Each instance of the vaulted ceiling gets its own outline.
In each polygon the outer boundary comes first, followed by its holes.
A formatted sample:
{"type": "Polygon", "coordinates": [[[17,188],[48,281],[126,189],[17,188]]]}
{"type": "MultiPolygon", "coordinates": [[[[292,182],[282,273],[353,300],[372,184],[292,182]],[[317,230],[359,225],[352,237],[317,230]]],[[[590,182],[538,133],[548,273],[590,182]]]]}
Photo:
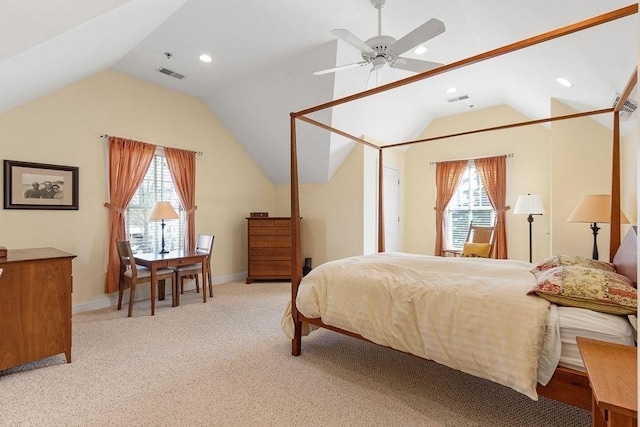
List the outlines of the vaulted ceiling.
{"type": "MultiPolygon", "coordinates": [[[[369,0],[244,0],[235,2],[212,0],[63,0],[52,2],[26,0],[3,3],[0,18],[0,113],[97,72],[111,68],[154,83],[201,98],[224,123],[276,185],[289,181],[289,113],[367,89],[370,65],[317,76],[312,72],[363,60],[358,51],[329,32],[342,27],[364,41],[378,34],[378,12],[369,0]],[[157,71],[162,68],[186,76],[181,80],[157,71]],[[214,58],[209,64],[197,60],[203,52],[214,58]]],[[[638,41],[638,14],[430,79],[416,87],[400,89],[371,101],[361,101],[354,107],[342,107],[320,113],[318,119],[355,135],[365,135],[387,143],[414,139],[435,118],[505,104],[534,119],[549,117],[550,98],[556,98],[581,111],[609,107],[637,65],[638,41]],[[574,82],[571,88],[561,86],[554,79],[560,75],[574,82]],[[450,86],[459,89],[453,94],[445,92],[450,86]]],[[[629,1],[531,0],[388,0],[381,13],[382,34],[400,38],[432,17],[443,21],[447,31],[423,44],[429,50],[421,56],[408,52],[402,56],[448,64],[625,6],[629,1]]],[[[300,152],[302,182],[320,182],[329,178],[346,155],[349,144],[328,132],[306,129],[307,143],[300,152]]],[[[408,77],[414,73],[385,67],[380,71],[378,85],[408,77]]],[[[607,126],[610,119],[598,118],[607,126]]]]}

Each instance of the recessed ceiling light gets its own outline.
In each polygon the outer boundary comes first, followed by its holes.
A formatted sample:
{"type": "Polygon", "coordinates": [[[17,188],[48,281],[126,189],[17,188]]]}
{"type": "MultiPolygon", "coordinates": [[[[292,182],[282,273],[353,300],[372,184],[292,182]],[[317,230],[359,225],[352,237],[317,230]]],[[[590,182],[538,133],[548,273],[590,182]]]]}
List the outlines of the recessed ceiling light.
{"type": "Polygon", "coordinates": [[[563,86],[568,87],[572,87],[572,85],[573,85],[571,81],[564,77],[558,77],[557,76],[556,81],[563,86]]]}
{"type": "Polygon", "coordinates": [[[199,59],[203,62],[208,63],[212,62],[212,57],[206,54],[201,54],[199,57],[199,59]]]}
{"type": "Polygon", "coordinates": [[[446,89],[446,93],[453,93],[457,91],[457,88],[455,87],[448,87],[450,88],[446,89]]]}
{"type": "Polygon", "coordinates": [[[424,54],[427,50],[427,48],[423,46],[418,46],[418,47],[414,49],[414,53],[418,55],[424,54]]]}

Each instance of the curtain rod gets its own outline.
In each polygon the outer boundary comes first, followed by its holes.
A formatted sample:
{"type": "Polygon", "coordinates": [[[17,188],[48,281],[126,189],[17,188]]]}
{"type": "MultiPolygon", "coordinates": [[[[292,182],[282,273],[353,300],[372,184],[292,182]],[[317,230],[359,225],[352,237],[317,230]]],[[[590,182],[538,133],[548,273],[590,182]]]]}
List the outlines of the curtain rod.
{"type": "MultiPolygon", "coordinates": [[[[429,164],[431,165],[435,165],[439,163],[450,161],[455,161],[464,160],[468,161],[483,158],[498,157],[500,156],[489,156],[485,157],[480,157],[464,159],[447,160],[443,160],[438,162],[430,161],[429,164]]],[[[507,158],[511,158],[515,157],[515,153],[509,153],[504,155],[507,158]]]]}
{"type": "MultiPolygon", "coordinates": [[[[99,137],[103,139],[107,139],[111,136],[107,134],[104,134],[99,137]]],[[[205,154],[201,151],[196,151],[195,154],[199,156],[203,156],[205,154]]],[[[155,144],[152,144],[157,146],[163,148],[165,148],[166,147],[155,144]]],[[[175,148],[173,147],[167,147],[170,148],[175,148]]],[[[189,151],[191,150],[186,150],[189,151]]]]}

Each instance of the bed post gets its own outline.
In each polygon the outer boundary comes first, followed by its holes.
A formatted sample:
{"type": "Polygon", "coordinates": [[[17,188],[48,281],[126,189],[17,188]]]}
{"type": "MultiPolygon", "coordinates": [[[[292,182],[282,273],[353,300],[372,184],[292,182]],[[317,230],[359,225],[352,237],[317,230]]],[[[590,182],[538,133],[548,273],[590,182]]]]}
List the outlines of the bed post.
{"type": "Polygon", "coordinates": [[[613,133],[612,156],[612,171],[611,192],[610,241],[609,262],[613,262],[613,258],[620,244],[621,237],[620,222],[620,160],[620,119],[618,110],[613,112],[613,133]]]}
{"type": "Polygon", "coordinates": [[[379,147],[379,158],[378,171],[379,169],[378,178],[378,243],[377,241],[378,248],[378,252],[385,252],[385,240],[384,217],[384,191],[383,184],[384,180],[383,173],[383,149],[379,147]]]}
{"type": "Polygon", "coordinates": [[[291,295],[291,308],[294,327],[294,336],[292,340],[292,347],[291,351],[293,355],[297,356],[301,354],[302,323],[299,319],[296,304],[297,290],[302,277],[301,243],[300,228],[299,191],[298,178],[297,147],[296,137],[295,114],[291,113],[291,174],[291,230],[292,240],[291,244],[292,256],[291,295]]]}
{"type": "Polygon", "coordinates": [[[613,122],[612,166],[611,194],[610,241],[610,257],[609,261],[613,263],[613,258],[620,245],[621,239],[621,226],[620,222],[621,202],[620,173],[620,113],[630,94],[637,83],[637,66],[631,76],[622,94],[614,107],[613,122]]]}

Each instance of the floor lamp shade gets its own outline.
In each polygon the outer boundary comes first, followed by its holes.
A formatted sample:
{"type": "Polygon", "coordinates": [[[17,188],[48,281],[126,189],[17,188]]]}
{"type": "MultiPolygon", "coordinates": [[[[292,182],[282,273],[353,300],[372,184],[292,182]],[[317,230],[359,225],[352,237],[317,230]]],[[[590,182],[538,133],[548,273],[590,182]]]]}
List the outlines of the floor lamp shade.
{"type": "Polygon", "coordinates": [[[529,194],[527,195],[519,195],[516,204],[513,214],[540,215],[546,213],[540,196],[536,194],[529,194]]]}
{"type": "MultiPolygon", "coordinates": [[[[609,223],[611,218],[611,199],[610,195],[587,195],[582,198],[567,220],[569,222],[591,223],[591,228],[594,238],[592,256],[593,259],[598,259],[599,257],[597,246],[597,234],[600,228],[597,225],[597,223],[609,223]]],[[[620,211],[620,222],[623,224],[629,224],[628,218],[620,211]]]]}
{"type": "Polygon", "coordinates": [[[161,245],[162,247],[160,253],[168,253],[169,251],[165,249],[165,240],[164,236],[165,220],[170,219],[180,219],[178,214],[170,203],[166,201],[160,201],[155,204],[150,213],[148,217],[149,220],[154,221],[160,220],[162,229],[162,240],[161,245]]]}
{"type": "Polygon", "coordinates": [[[513,213],[516,214],[523,214],[528,215],[527,220],[529,223],[529,262],[532,263],[532,231],[533,215],[541,215],[545,213],[545,210],[540,196],[536,194],[519,195],[513,213]]]}

